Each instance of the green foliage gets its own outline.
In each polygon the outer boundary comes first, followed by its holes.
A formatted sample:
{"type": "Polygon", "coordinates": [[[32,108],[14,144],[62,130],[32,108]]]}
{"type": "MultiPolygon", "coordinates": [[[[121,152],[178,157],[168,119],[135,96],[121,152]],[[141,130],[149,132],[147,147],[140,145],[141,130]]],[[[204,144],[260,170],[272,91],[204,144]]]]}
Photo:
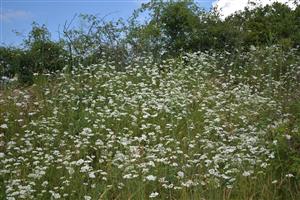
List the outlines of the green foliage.
{"type": "MultiPolygon", "coordinates": [[[[123,39],[126,29],[124,22],[120,19],[116,21],[105,21],[105,16],[102,19],[95,15],[81,14],[78,17],[80,24],[78,27],[71,28],[69,27],[73,21],[71,21],[69,25],[65,24],[64,30],[63,32],[65,37],[64,42],[69,52],[68,52],[72,60],[75,60],[74,64],[76,65],[79,61],[81,64],[88,65],[97,63],[105,57],[107,60],[112,61],[118,65],[119,68],[123,64],[124,64],[127,53],[123,39]]],[[[75,14],[74,19],[75,20],[77,16],[75,14]]]]}
{"type": "Polygon", "coordinates": [[[50,37],[51,37],[50,33],[45,25],[40,26],[38,23],[34,22],[32,24],[32,29],[30,33],[28,34],[28,38],[25,39],[24,42],[26,46],[30,48],[31,46],[37,42],[41,42],[50,41],[50,37]]]}
{"type": "Polygon", "coordinates": [[[191,50],[199,50],[196,48],[199,44],[198,40],[199,40],[198,30],[200,30],[200,22],[197,10],[195,10],[191,7],[190,2],[178,2],[169,5],[162,11],[161,16],[159,20],[161,24],[161,29],[162,33],[166,38],[166,50],[170,52],[170,54],[176,55],[178,52],[178,50],[182,50],[184,52],[191,50]]]}
{"type": "MultiPolygon", "coordinates": [[[[285,49],[278,45],[274,46],[267,47],[258,47],[250,46],[250,50],[242,50],[236,49],[236,51],[232,53],[227,51],[219,53],[218,62],[218,66],[228,72],[229,76],[233,74],[236,75],[240,75],[244,81],[247,79],[251,79],[251,76],[255,76],[258,80],[264,81],[264,79],[273,79],[277,81],[284,80],[289,80],[295,82],[297,82],[295,74],[299,73],[298,72],[298,66],[300,62],[300,58],[296,48],[285,49]]],[[[286,82],[286,86],[291,87],[292,85],[288,82],[286,82]]],[[[298,88],[298,85],[294,86],[298,88]]]]}
{"type": "MultiPolygon", "coordinates": [[[[266,79],[268,71],[260,71],[260,80],[254,72],[250,74],[238,74],[233,71],[227,74],[216,65],[217,54],[211,55],[199,52],[171,59],[163,60],[161,65],[154,63],[151,57],[136,58],[136,63],[130,63],[124,72],[116,71],[113,64],[104,60],[98,65],[85,66],[81,65],[68,72],[59,74],[51,81],[44,81],[31,87],[16,91],[9,89],[0,98],[0,126],[5,144],[2,156],[3,168],[2,178],[5,182],[5,192],[8,197],[31,199],[49,199],[53,198],[82,199],[86,195],[93,199],[147,199],[158,192],[157,199],[299,199],[299,134],[299,102],[295,101],[284,108],[285,102],[290,102],[291,98],[276,98],[284,95],[284,91],[276,90],[269,91],[269,83],[282,85],[289,80],[266,79]],[[31,190],[25,190],[27,185],[31,186],[31,190]],[[242,76],[247,81],[239,82],[242,76]],[[160,72],[160,67],[168,70],[160,72]],[[292,136],[288,141],[287,135],[292,136]]],[[[257,71],[263,62],[254,59],[264,51],[272,53],[279,49],[257,49],[252,51],[245,58],[251,58],[247,66],[253,65],[257,71]]],[[[281,62],[281,57],[274,56],[272,63],[281,62]]],[[[292,79],[294,84],[298,83],[292,79]]]]}
{"type": "Polygon", "coordinates": [[[22,51],[19,49],[11,47],[0,47],[0,77],[4,76],[10,78],[11,78],[17,73],[19,64],[18,57],[20,57],[20,55],[22,51]]]}
{"type": "Polygon", "coordinates": [[[33,62],[31,64],[30,70],[33,72],[53,72],[57,70],[61,70],[65,64],[66,52],[63,48],[62,44],[51,41],[49,32],[45,25],[40,26],[36,23],[33,23],[31,32],[29,33],[28,38],[24,40],[25,46],[28,50],[27,54],[31,58],[33,62]]]}
{"type": "Polygon", "coordinates": [[[233,28],[239,29],[239,37],[242,41],[242,45],[245,47],[249,47],[250,45],[261,46],[266,46],[274,44],[283,44],[285,48],[296,47],[298,40],[297,41],[298,36],[295,37],[295,33],[300,32],[299,25],[299,17],[297,17],[299,10],[299,5],[294,12],[291,8],[284,4],[278,3],[273,4],[262,7],[258,7],[254,9],[250,9],[248,8],[243,12],[233,15],[225,20],[231,23],[233,28]]]}
{"type": "Polygon", "coordinates": [[[22,53],[19,59],[19,60],[18,76],[20,83],[30,85],[33,83],[33,76],[34,70],[33,65],[34,67],[35,62],[33,58],[30,53],[26,52],[22,53]]]}
{"type": "MultiPolygon", "coordinates": [[[[300,32],[300,11],[299,4],[294,11],[284,4],[276,3],[263,7],[258,7],[254,9],[247,9],[243,12],[235,14],[223,20],[219,18],[218,13],[213,10],[209,12],[204,11],[195,1],[152,1],[144,4],[134,12],[127,24],[121,19],[114,21],[106,20],[105,16],[101,18],[95,15],[88,15],[82,14],[78,16],[79,24],[71,25],[77,18],[77,14],[71,22],[65,24],[63,31],[63,36],[59,42],[52,41],[50,33],[45,25],[32,24],[32,30],[24,41],[24,49],[18,49],[7,47],[1,47],[1,72],[3,76],[13,77],[17,72],[22,73],[26,71],[20,62],[26,60],[32,60],[32,64],[25,68],[31,73],[54,72],[61,69],[67,65],[71,68],[79,64],[86,66],[99,63],[104,59],[115,64],[117,70],[123,70],[127,63],[132,62],[138,56],[152,54],[154,62],[159,63],[166,58],[174,58],[187,52],[208,51],[222,55],[218,62],[229,70],[243,73],[247,63],[241,56],[250,52],[252,47],[266,49],[274,44],[281,49],[272,55],[282,57],[283,63],[272,65],[271,60],[268,64],[262,63],[264,69],[269,70],[272,75],[279,77],[283,73],[289,72],[289,68],[284,66],[288,59],[294,61],[295,57],[286,55],[294,48],[299,50],[300,32]],[[147,20],[140,20],[146,16],[147,20]]],[[[261,50],[262,54],[255,60],[263,60],[267,53],[261,50]]]]}
{"type": "Polygon", "coordinates": [[[200,50],[206,50],[212,48],[214,43],[210,38],[209,33],[209,28],[211,25],[216,23],[216,19],[214,15],[210,13],[207,13],[192,1],[172,1],[168,2],[156,1],[152,1],[146,4],[143,4],[141,8],[135,12],[132,19],[129,28],[130,32],[128,37],[129,43],[133,48],[133,52],[144,52],[144,51],[152,53],[154,57],[159,58],[163,55],[170,56],[176,56],[184,52],[194,52],[200,50]],[[139,24],[137,20],[141,15],[149,14],[150,19],[143,24],[139,24]]]}
{"type": "Polygon", "coordinates": [[[299,46],[300,48],[300,30],[299,32],[300,28],[300,5],[298,5],[294,12],[295,28],[295,30],[298,30],[290,37],[292,37],[292,41],[294,41],[294,45],[300,49],[299,46]]]}
{"type": "Polygon", "coordinates": [[[0,47],[0,59],[1,63],[0,68],[0,75],[6,77],[11,78],[17,75],[21,83],[31,84],[33,81],[32,77],[33,73],[54,72],[63,68],[66,64],[66,58],[67,54],[62,43],[56,42],[51,41],[49,32],[45,25],[40,26],[36,23],[33,23],[31,32],[28,35],[23,44],[25,48],[0,47]]]}
{"type": "Polygon", "coordinates": [[[163,56],[177,56],[183,52],[207,51],[208,50],[227,51],[234,53],[236,49],[240,50],[244,49],[249,50],[250,46],[269,46],[275,44],[281,46],[284,50],[288,50],[293,47],[296,48],[299,43],[299,34],[300,30],[299,19],[299,4],[295,10],[293,10],[285,4],[277,3],[263,7],[257,7],[253,9],[248,8],[243,12],[235,14],[222,21],[218,18],[218,14],[213,10],[207,13],[199,7],[200,6],[192,1],[171,1],[167,2],[159,1],[151,1],[143,5],[134,14],[129,25],[129,34],[127,39],[132,48],[133,55],[142,55],[141,52],[151,52],[153,56],[159,59],[163,56]],[[142,24],[139,18],[145,15],[150,15],[149,19],[142,24]]]}
{"type": "Polygon", "coordinates": [[[279,191],[279,195],[286,198],[288,193],[292,197],[296,194],[291,191],[299,191],[300,175],[300,114],[300,103],[299,99],[293,101],[289,103],[287,111],[289,114],[287,119],[282,122],[280,126],[278,126],[274,129],[273,134],[275,136],[274,140],[276,141],[275,145],[276,152],[276,156],[272,164],[272,168],[274,176],[281,181],[280,185],[287,185],[292,189],[289,191],[282,189],[279,191]],[[292,179],[289,178],[292,177],[292,179]]]}
{"type": "Polygon", "coordinates": [[[53,42],[46,26],[33,23],[32,30],[24,41],[24,48],[0,47],[0,75],[12,78],[17,74],[21,84],[34,86],[15,90],[5,87],[0,93],[0,137],[5,141],[1,148],[1,162],[0,199],[19,194],[21,198],[49,199],[54,198],[79,199],[146,199],[152,196],[163,199],[300,199],[300,101],[299,43],[300,39],[300,7],[293,10],[279,3],[236,14],[224,20],[220,20],[215,12],[205,12],[193,1],[152,1],[136,10],[127,25],[123,20],[107,21],[94,15],[80,15],[81,25],[70,29],[71,22],[65,25],[63,41],[53,42]],[[59,72],[52,80],[40,74],[59,72]],[[150,19],[142,23],[138,18],[145,15],[150,19]],[[59,71],[67,64],[70,70],[59,71]]]}
{"type": "Polygon", "coordinates": [[[29,53],[34,61],[32,62],[33,67],[32,71],[37,72],[48,72],[46,71],[53,72],[57,70],[61,70],[64,67],[65,63],[65,59],[66,53],[60,45],[51,41],[37,41],[39,42],[34,42],[31,47],[29,53]]]}

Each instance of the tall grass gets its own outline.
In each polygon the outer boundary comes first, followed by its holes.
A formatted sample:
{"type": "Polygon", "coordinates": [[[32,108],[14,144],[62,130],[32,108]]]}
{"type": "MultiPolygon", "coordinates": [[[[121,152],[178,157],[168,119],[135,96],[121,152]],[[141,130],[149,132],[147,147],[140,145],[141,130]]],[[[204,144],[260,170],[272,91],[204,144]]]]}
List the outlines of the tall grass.
{"type": "MultiPolygon", "coordinates": [[[[300,199],[299,176],[300,119],[299,115],[300,103],[293,98],[287,105],[282,96],[286,91],[288,81],[288,88],[297,88],[297,73],[278,73],[280,77],[272,76],[253,58],[253,70],[262,70],[249,74],[227,71],[217,64],[218,56],[201,53],[196,53],[165,61],[159,66],[150,58],[138,58],[126,67],[126,71],[116,71],[113,63],[104,62],[87,67],[77,66],[70,72],[62,72],[50,80],[44,75],[37,75],[33,86],[20,89],[9,88],[1,91],[0,101],[1,175],[1,199],[8,199],[164,199],[300,199]]],[[[299,69],[294,63],[290,64],[286,63],[295,72],[299,69]]],[[[256,55],[254,51],[250,56],[256,55]]],[[[250,63],[244,66],[249,67],[250,63]]]]}

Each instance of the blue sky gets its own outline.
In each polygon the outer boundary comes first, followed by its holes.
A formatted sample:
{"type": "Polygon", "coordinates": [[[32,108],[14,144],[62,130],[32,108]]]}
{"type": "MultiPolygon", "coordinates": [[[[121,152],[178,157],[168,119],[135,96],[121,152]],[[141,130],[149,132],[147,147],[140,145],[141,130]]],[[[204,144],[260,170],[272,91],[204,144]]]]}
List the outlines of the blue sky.
{"type": "MultiPolygon", "coordinates": [[[[8,45],[18,45],[30,30],[32,21],[36,21],[40,24],[45,24],[52,34],[52,38],[56,39],[58,36],[58,26],[62,27],[66,20],[71,20],[76,13],[95,14],[99,14],[99,16],[104,16],[110,13],[109,18],[114,19],[121,17],[126,19],[130,16],[134,9],[138,8],[142,2],[146,2],[148,1],[134,0],[1,0],[1,32],[0,43],[8,45]],[[14,30],[22,34],[18,36],[12,31],[14,30]]],[[[211,7],[213,0],[198,0],[199,4],[208,9],[211,7]]]]}

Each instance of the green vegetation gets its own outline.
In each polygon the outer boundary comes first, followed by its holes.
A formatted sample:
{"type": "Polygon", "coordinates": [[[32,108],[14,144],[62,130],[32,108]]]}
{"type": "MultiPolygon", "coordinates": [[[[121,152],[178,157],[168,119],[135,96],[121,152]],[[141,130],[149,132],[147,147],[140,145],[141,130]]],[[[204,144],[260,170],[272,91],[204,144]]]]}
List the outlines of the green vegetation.
{"type": "Polygon", "coordinates": [[[181,54],[201,51],[222,52],[227,51],[232,59],[242,52],[248,52],[251,47],[268,47],[276,44],[286,51],[292,48],[299,49],[300,33],[300,8],[298,4],[295,9],[279,3],[253,9],[248,8],[243,12],[237,13],[222,20],[218,17],[218,13],[214,10],[207,12],[191,1],[172,1],[168,2],[158,1],[151,1],[135,11],[130,19],[126,21],[120,19],[116,21],[108,21],[93,15],[75,15],[73,19],[65,24],[59,41],[52,41],[46,26],[33,23],[31,31],[23,43],[23,48],[15,48],[2,46],[0,50],[1,54],[0,77],[11,78],[18,74],[21,83],[32,83],[32,73],[49,72],[54,72],[61,69],[67,65],[70,68],[79,64],[87,65],[96,64],[102,59],[115,62],[118,70],[121,70],[137,56],[150,55],[154,56],[154,61],[159,62],[167,58],[173,58],[181,54]],[[24,60],[32,60],[32,66],[23,66],[24,60]],[[147,20],[140,19],[145,15],[149,16],[147,20]],[[76,26],[77,18],[80,23],[76,26]]]}
{"type": "Polygon", "coordinates": [[[127,23],[121,20],[113,22],[103,20],[91,15],[79,15],[85,26],[70,29],[72,22],[66,24],[60,41],[52,41],[47,28],[34,23],[32,30],[24,41],[23,48],[0,47],[0,73],[7,78],[2,80],[0,94],[0,199],[85,199],[206,199],[210,200],[271,199],[300,199],[300,104],[299,5],[295,10],[278,3],[262,8],[250,9],[221,20],[214,11],[206,12],[190,1],[174,1],[166,3],[161,1],[151,1],[135,11],[127,23]],[[149,19],[141,23],[140,16],[149,13],[149,19]]]}
{"type": "MultiPolygon", "coordinates": [[[[47,199],[145,199],[152,198],[168,199],[296,199],[300,198],[299,183],[300,172],[299,153],[299,100],[295,94],[300,85],[295,73],[282,73],[279,77],[270,75],[267,66],[280,64],[283,58],[276,56],[277,48],[256,50],[239,58],[247,60],[244,70],[228,71],[226,66],[220,68],[216,62],[218,55],[213,56],[205,53],[189,54],[173,59],[164,60],[162,66],[154,63],[153,59],[139,57],[126,67],[126,71],[117,71],[114,63],[103,60],[98,65],[82,66],[61,72],[52,79],[39,75],[34,77],[34,85],[23,89],[11,88],[2,92],[0,101],[1,109],[2,167],[1,171],[6,198],[47,199]],[[256,55],[265,52],[276,57],[263,61],[256,55]],[[249,66],[254,66],[255,73],[247,70],[249,66]]],[[[298,71],[298,64],[285,62],[290,72],[298,71]]]]}

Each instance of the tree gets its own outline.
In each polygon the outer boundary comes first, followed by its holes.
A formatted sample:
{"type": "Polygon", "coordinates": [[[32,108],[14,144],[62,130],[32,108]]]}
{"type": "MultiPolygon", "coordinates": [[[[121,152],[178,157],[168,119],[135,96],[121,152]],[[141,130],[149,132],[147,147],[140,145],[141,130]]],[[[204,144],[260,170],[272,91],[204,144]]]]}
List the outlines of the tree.
{"type": "Polygon", "coordinates": [[[278,3],[273,3],[272,5],[268,5],[263,7],[257,7],[254,9],[246,8],[245,12],[238,13],[226,19],[225,23],[230,23],[233,25],[231,27],[236,29],[236,30],[240,29],[239,33],[241,41],[243,42],[242,46],[249,47],[252,45],[259,46],[267,46],[275,44],[279,44],[288,45],[288,47],[293,46],[296,41],[294,38],[295,33],[299,32],[299,28],[297,28],[296,23],[299,23],[295,17],[296,10],[294,12],[291,8],[284,4],[278,3]]]}
{"type": "Polygon", "coordinates": [[[25,55],[30,56],[33,60],[31,67],[31,72],[41,72],[46,71],[53,72],[61,69],[65,66],[66,52],[61,43],[51,41],[51,36],[48,30],[45,25],[40,26],[40,25],[34,22],[32,25],[32,29],[28,36],[28,38],[24,40],[24,43],[27,51],[25,55]]]}
{"type": "Polygon", "coordinates": [[[120,65],[124,62],[126,55],[126,50],[125,45],[123,41],[126,28],[122,20],[120,19],[116,21],[106,21],[105,16],[101,18],[95,15],[79,14],[80,26],[75,28],[69,28],[73,22],[77,17],[77,15],[75,15],[72,21],[68,24],[66,23],[63,30],[65,42],[68,48],[70,57],[74,60],[77,59],[80,63],[88,65],[90,64],[97,63],[104,58],[115,62],[116,65],[120,65]]]}
{"type": "Polygon", "coordinates": [[[152,53],[155,58],[159,58],[162,56],[175,56],[183,52],[189,52],[201,50],[207,50],[213,47],[214,41],[210,39],[211,26],[216,23],[216,17],[214,14],[208,13],[199,7],[200,6],[192,1],[170,1],[166,2],[160,1],[150,1],[149,3],[143,4],[140,9],[136,10],[131,20],[129,37],[129,41],[134,53],[138,53],[146,51],[152,53]],[[140,23],[139,16],[147,15],[151,18],[144,23],[140,23]]]}
{"type": "Polygon", "coordinates": [[[2,77],[13,78],[18,71],[19,65],[19,58],[22,52],[20,49],[12,47],[6,47],[2,46],[1,48],[0,46],[0,77],[2,77]]]}

